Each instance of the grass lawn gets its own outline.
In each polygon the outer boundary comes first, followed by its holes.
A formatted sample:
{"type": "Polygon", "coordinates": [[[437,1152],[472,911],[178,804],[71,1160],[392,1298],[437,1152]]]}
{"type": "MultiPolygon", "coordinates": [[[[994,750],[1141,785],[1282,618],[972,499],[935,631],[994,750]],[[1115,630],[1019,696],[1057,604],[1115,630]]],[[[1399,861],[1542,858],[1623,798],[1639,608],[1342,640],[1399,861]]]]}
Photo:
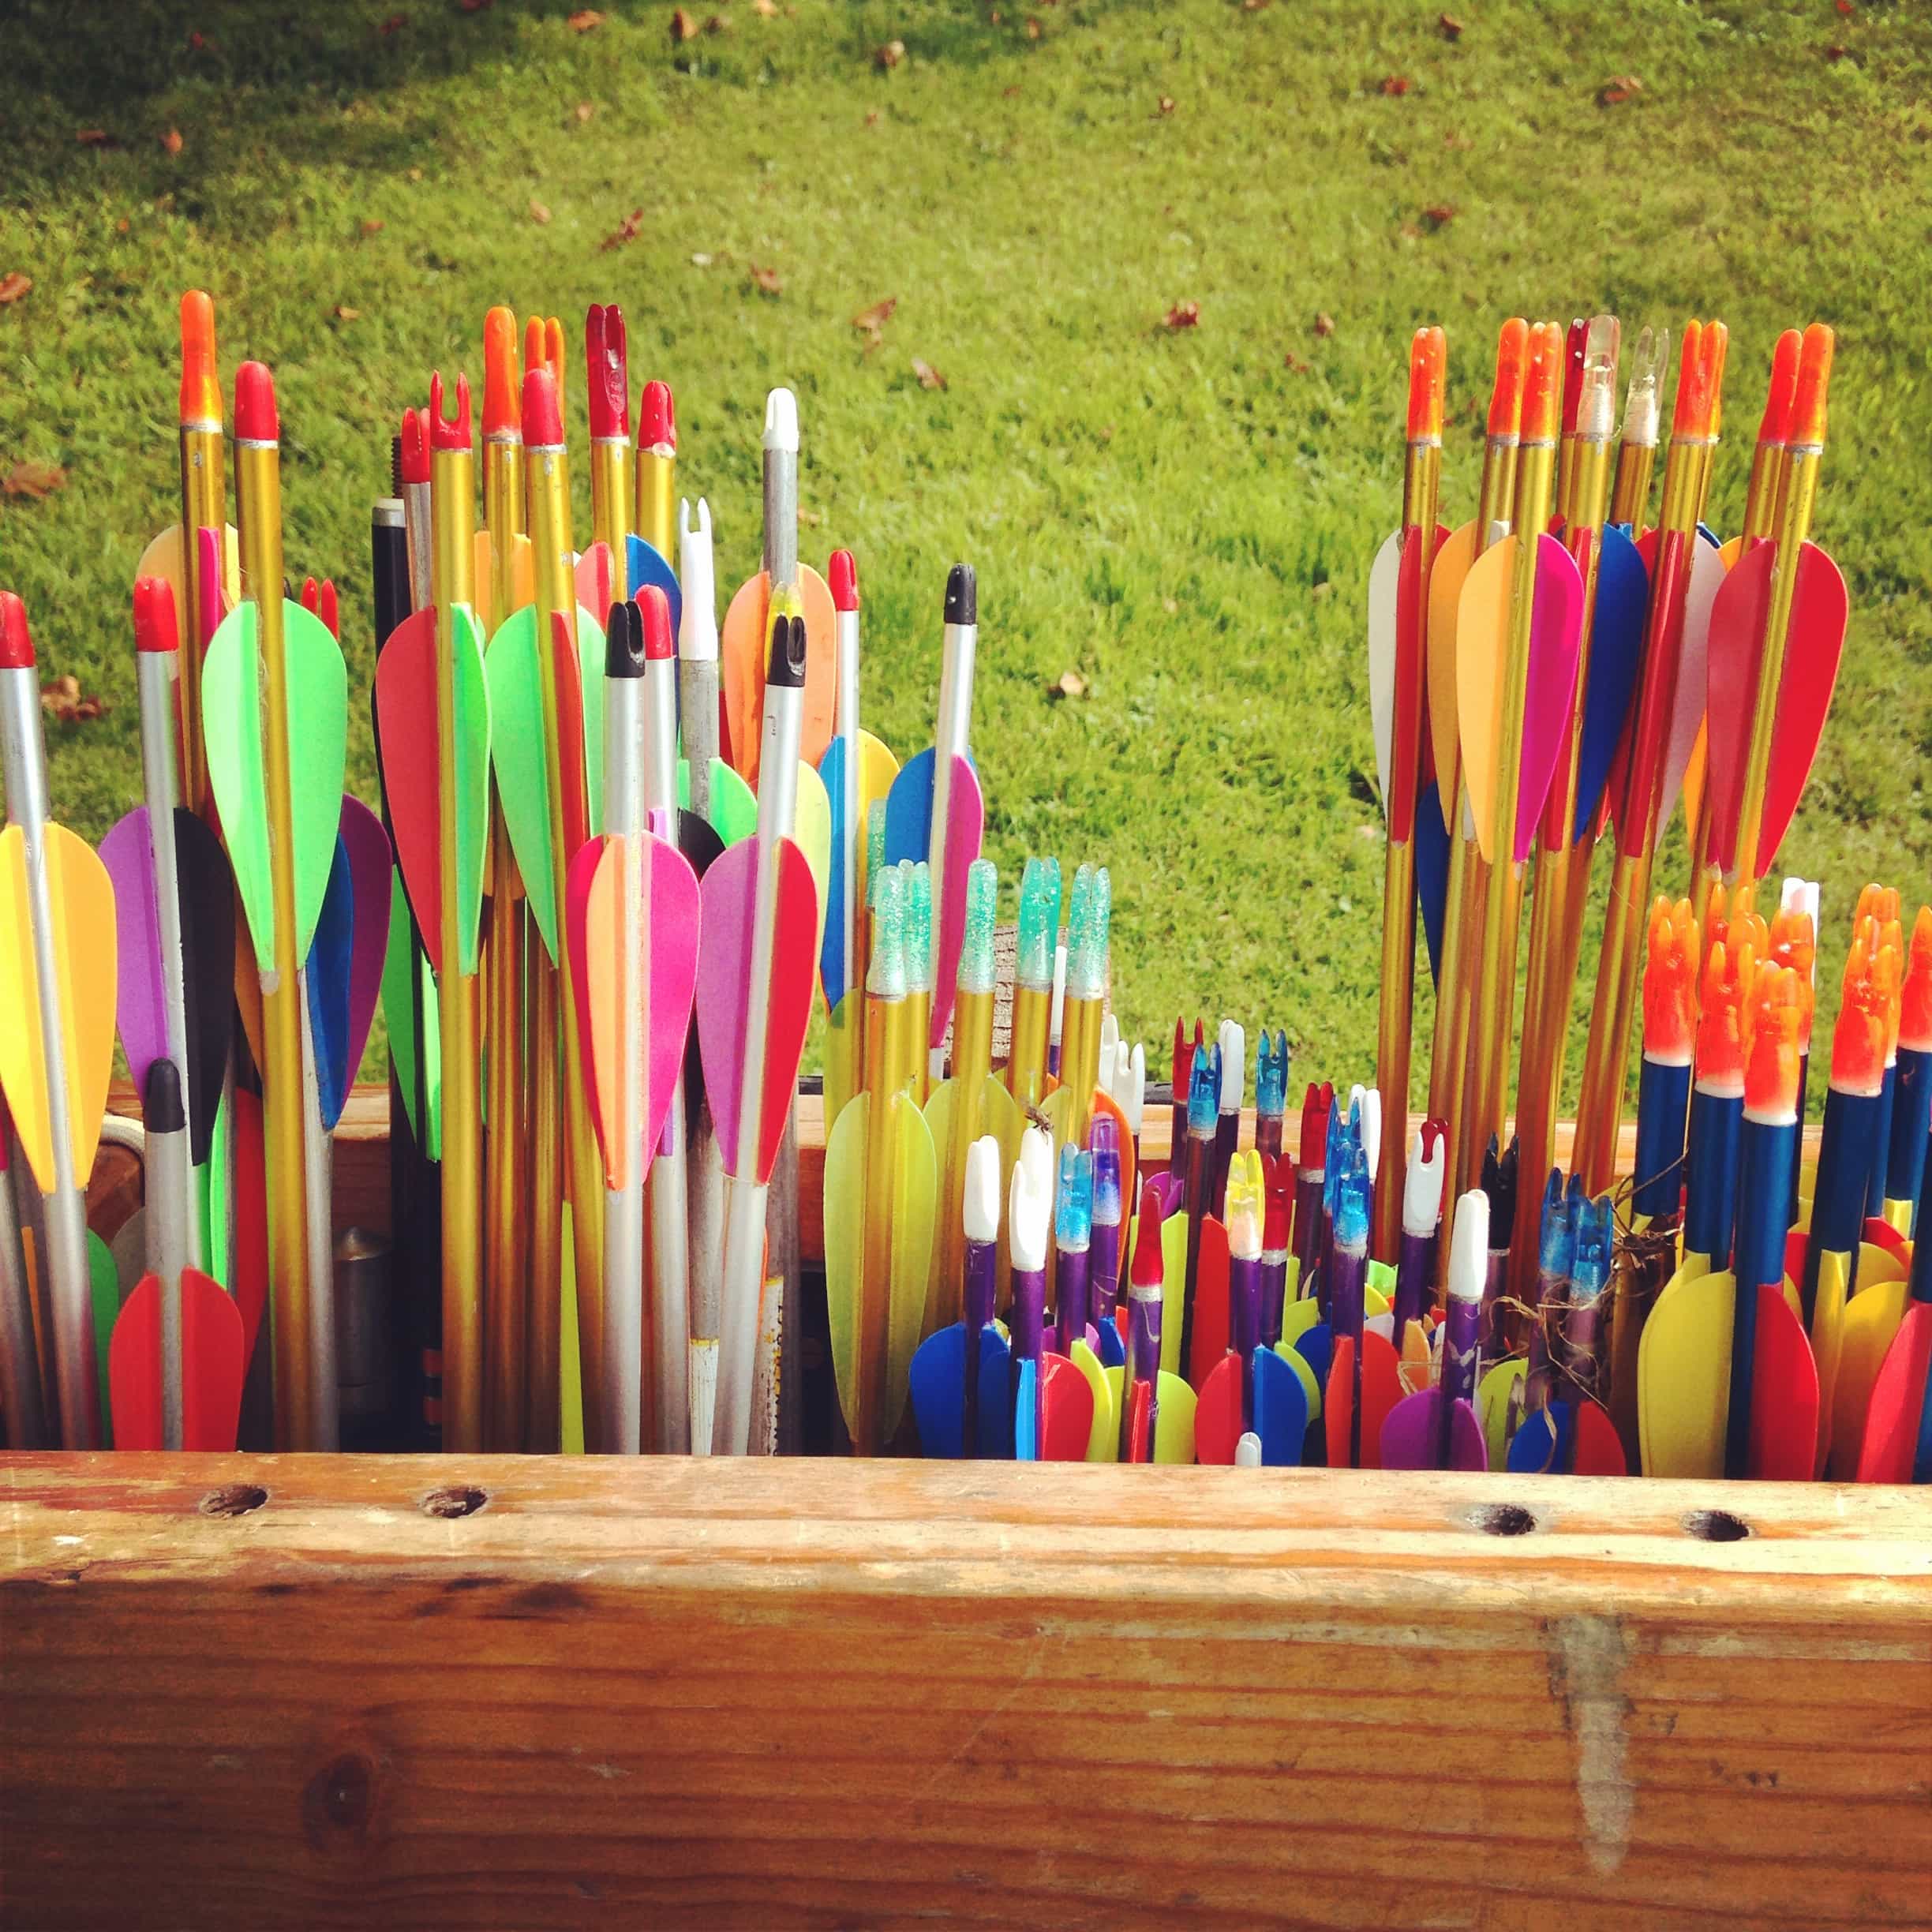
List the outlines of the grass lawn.
{"type": "MultiPolygon", "coordinates": [[[[0,80],[0,271],[31,277],[32,292],[0,310],[0,461],[62,466],[55,494],[0,498],[0,580],[26,595],[45,665],[111,701],[104,719],[51,731],[56,811],[95,837],[139,795],[128,586],[141,545],[174,512],[175,301],[193,283],[215,294],[225,380],[245,354],[270,362],[281,386],[289,567],[338,578],[353,682],[370,676],[366,524],[397,416],[436,365],[479,370],[481,314],[495,301],[564,318],[580,440],[582,314],[592,299],[624,305],[634,381],[661,374],[677,391],[684,488],[711,500],[724,590],[756,565],[759,414],[768,385],[797,388],[805,432],[803,555],[852,546],[866,593],[868,721],[904,754],[930,734],[945,566],[976,562],[983,623],[975,736],[1003,880],[1030,852],[1107,862],[1114,882],[1115,1001],[1129,1030],[1158,1041],[1181,1007],[1288,1028],[1302,1076],[1370,1076],[1382,868],[1362,646],[1366,570],[1399,508],[1404,347],[1413,326],[1441,320],[1452,347],[1446,521],[1472,513],[1488,366],[1502,318],[1618,311],[1627,328],[1716,313],[1732,328],[1727,428],[1711,521],[1735,528],[1774,333],[1818,316],[1840,331],[1818,534],[1846,571],[1853,618],[1835,714],[1784,863],[1823,880],[1829,953],[1841,954],[1848,902],[1869,876],[1926,897],[1932,867],[1932,495],[1926,328],[1932,299],[1932,9],[1835,0],[1455,1],[1453,38],[1432,0],[964,6],[739,0],[678,44],[666,0],[608,0],[586,31],[561,0],[13,5],[0,80]],[[885,297],[898,303],[874,350],[849,318],[885,297]],[[1197,327],[1162,326],[1181,302],[1198,303],[1197,327]]],[[[352,704],[351,783],[374,796],[367,712],[352,704]]],[[[1660,872],[1685,884],[1681,827],[1660,872]]]]}

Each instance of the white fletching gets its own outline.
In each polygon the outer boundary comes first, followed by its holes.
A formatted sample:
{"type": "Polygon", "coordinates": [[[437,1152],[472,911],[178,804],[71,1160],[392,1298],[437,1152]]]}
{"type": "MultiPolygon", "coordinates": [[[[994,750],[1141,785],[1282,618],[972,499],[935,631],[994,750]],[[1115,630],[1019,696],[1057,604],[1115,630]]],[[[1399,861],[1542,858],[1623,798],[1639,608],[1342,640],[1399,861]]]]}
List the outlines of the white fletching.
{"type": "Polygon", "coordinates": [[[1239,1023],[1225,1019],[1219,1024],[1219,1039],[1222,1068],[1218,1101],[1219,1112],[1239,1111],[1245,1087],[1245,1029],[1239,1023]]]}

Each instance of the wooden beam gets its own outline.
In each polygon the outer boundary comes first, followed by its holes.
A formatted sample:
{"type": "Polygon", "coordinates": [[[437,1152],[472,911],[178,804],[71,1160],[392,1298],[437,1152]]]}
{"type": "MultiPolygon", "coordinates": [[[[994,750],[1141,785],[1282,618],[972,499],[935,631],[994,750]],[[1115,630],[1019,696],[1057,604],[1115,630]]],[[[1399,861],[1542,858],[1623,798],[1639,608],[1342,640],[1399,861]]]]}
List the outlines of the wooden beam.
{"type": "Polygon", "coordinates": [[[1630,1928],[1923,1926],[1932,1890],[1926,1769],[1932,1762],[1932,1497],[1912,1490],[1184,1470],[575,1458],[197,1458],[14,1457],[3,1468],[11,1531],[0,1574],[0,1815],[9,1923],[24,1926],[391,1927],[637,1926],[897,1926],[938,1919],[1043,1926],[1630,1928]]]}

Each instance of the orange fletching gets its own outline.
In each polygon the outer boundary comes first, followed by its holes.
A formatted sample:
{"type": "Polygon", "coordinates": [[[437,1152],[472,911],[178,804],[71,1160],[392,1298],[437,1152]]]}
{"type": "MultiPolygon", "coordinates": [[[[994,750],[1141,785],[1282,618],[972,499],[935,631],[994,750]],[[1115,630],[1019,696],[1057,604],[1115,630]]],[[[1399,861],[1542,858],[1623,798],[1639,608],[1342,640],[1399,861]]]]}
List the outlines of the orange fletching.
{"type": "Polygon", "coordinates": [[[1901,1046],[1913,1051],[1932,1051],[1932,906],[1921,906],[1915,923],[1902,986],[1899,1039],[1901,1046]]]}

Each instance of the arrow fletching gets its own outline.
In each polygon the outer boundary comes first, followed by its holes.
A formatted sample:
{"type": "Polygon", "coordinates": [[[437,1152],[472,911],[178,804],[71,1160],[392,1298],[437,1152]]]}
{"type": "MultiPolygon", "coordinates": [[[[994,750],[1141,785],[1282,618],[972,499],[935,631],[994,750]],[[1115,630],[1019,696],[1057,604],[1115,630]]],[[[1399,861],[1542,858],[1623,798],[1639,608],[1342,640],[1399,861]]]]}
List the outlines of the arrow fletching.
{"type": "Polygon", "coordinates": [[[1621,525],[1604,527],[1599,552],[1589,675],[1586,692],[1574,826],[1579,835],[1593,823],[1630,716],[1642,656],[1649,580],[1636,546],[1621,525]]]}
{"type": "MultiPolygon", "coordinates": [[[[210,1277],[197,1269],[184,1268],[181,1273],[182,1449],[223,1452],[234,1450],[245,1366],[244,1321],[239,1308],[210,1277]]],[[[143,1276],[116,1319],[107,1353],[114,1446],[123,1450],[159,1450],[164,1447],[163,1417],[162,1284],[157,1275],[143,1276]]]]}
{"type": "MultiPolygon", "coordinates": [[[[742,585],[729,605],[720,638],[721,751],[754,791],[758,782],[769,627],[769,581],[762,571],[742,585]]],[[[829,587],[817,571],[801,563],[796,586],[806,627],[807,657],[800,724],[799,758],[816,767],[832,737],[836,685],[836,612],[829,587]]]]}
{"type": "MultiPolygon", "coordinates": [[[[683,604],[681,590],[674,568],[646,538],[630,533],[626,538],[626,562],[628,595],[635,600],[645,587],[654,586],[664,591],[669,608],[672,633],[676,636],[681,624],[683,604]]],[[[608,609],[608,601],[590,608],[608,609]]]]}
{"type": "MultiPolygon", "coordinates": [[[[944,872],[944,902],[934,909],[938,944],[933,979],[930,1045],[942,1042],[956,998],[958,963],[964,938],[967,884],[972,862],[980,855],[985,807],[976,774],[968,758],[954,755],[944,872]]],[[[886,799],[886,858],[888,863],[927,861],[930,856],[935,752],[930,746],[908,761],[894,779],[886,799]]]]}

